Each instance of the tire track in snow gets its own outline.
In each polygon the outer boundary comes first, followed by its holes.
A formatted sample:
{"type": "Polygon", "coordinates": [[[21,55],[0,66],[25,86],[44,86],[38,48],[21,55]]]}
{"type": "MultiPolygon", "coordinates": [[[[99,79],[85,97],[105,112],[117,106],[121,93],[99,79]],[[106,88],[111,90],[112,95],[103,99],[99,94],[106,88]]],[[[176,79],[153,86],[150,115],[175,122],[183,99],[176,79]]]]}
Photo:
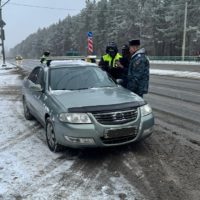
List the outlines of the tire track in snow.
{"type": "Polygon", "coordinates": [[[15,145],[20,144],[18,143],[22,142],[28,138],[36,134],[37,131],[41,130],[41,125],[37,124],[33,124],[33,125],[29,127],[31,128],[27,131],[26,131],[25,135],[23,132],[22,135],[16,137],[16,136],[9,138],[9,140],[5,142],[1,143],[0,144],[0,152],[4,151],[9,148],[13,147],[15,145]]]}
{"type": "MultiPolygon", "coordinates": [[[[73,176],[72,173],[71,169],[75,159],[76,161],[76,154],[75,156],[70,154],[70,152],[66,151],[66,152],[58,154],[57,153],[58,158],[54,159],[43,168],[40,172],[32,181],[33,184],[29,185],[30,184],[26,185],[20,187],[20,191],[24,192],[20,194],[21,198],[25,200],[25,199],[29,200],[30,199],[43,199],[43,195],[41,191],[41,197],[32,197],[36,194],[40,195],[39,189],[40,190],[42,190],[49,187],[52,187],[52,185],[59,185],[58,190],[59,192],[60,190],[61,185],[60,183],[60,179],[62,179],[62,174],[65,173],[69,172],[70,175],[73,176]]],[[[50,198],[46,196],[51,195],[55,196],[52,199],[53,200],[55,199],[56,189],[55,187],[54,190],[51,194],[51,190],[47,190],[45,193],[45,199],[52,200],[50,198]]],[[[70,176],[68,176],[67,181],[71,180],[70,179],[70,176]]]]}

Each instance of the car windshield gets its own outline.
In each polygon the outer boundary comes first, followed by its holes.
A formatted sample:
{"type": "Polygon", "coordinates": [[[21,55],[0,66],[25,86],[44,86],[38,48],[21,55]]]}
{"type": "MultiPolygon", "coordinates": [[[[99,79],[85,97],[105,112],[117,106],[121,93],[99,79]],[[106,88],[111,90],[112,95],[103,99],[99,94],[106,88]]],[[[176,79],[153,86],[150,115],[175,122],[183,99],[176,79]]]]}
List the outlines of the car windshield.
{"type": "Polygon", "coordinates": [[[108,77],[107,73],[99,69],[92,66],[85,67],[81,66],[83,67],[68,67],[52,68],[50,71],[50,77],[49,84],[50,90],[79,90],[93,88],[111,87],[115,87],[117,86],[115,82],[109,77],[108,77]]]}

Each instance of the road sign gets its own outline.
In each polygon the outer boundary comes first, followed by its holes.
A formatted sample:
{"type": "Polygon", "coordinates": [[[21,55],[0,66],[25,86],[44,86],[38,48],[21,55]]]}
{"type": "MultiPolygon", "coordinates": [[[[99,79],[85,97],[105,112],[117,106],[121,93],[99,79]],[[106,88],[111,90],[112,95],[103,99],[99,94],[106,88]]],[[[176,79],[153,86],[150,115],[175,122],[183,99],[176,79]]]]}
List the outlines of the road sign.
{"type": "Polygon", "coordinates": [[[92,38],[93,37],[93,33],[92,32],[88,32],[88,37],[92,38]]]}
{"type": "Polygon", "coordinates": [[[88,53],[91,54],[93,53],[93,33],[92,32],[88,32],[88,53]]]}

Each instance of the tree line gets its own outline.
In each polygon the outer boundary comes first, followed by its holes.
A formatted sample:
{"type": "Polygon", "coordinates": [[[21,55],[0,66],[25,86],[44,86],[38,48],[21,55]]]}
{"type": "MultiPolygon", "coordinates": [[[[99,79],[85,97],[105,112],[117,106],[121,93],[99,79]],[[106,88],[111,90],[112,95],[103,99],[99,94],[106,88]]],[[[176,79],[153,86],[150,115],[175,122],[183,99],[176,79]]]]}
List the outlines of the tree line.
{"type": "MultiPolygon", "coordinates": [[[[183,31],[185,8],[185,0],[150,0],[102,0],[98,1],[92,0],[86,0],[86,6],[80,13],[74,16],[67,15],[65,19],[53,24],[49,27],[38,30],[36,33],[32,34],[11,50],[11,54],[15,55],[19,54],[26,58],[39,58],[44,50],[50,50],[53,56],[59,56],[65,55],[69,52],[77,52],[81,55],[87,55],[87,32],[92,30],[94,37],[94,50],[96,55],[102,55],[105,51],[105,47],[111,40],[118,44],[119,50],[122,45],[127,43],[129,39],[136,38],[140,38],[143,45],[146,49],[149,55],[154,56],[181,56],[183,36],[183,31]]],[[[200,0],[187,0],[188,2],[187,28],[186,41],[186,55],[195,55],[200,49],[200,24],[198,20],[200,16],[200,0]]]]}

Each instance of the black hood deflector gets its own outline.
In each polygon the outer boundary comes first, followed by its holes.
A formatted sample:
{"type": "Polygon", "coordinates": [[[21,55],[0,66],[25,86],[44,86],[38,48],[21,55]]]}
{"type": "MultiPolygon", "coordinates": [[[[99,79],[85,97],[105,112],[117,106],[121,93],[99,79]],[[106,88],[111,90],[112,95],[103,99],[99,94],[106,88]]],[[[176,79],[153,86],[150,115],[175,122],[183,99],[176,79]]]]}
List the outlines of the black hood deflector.
{"type": "Polygon", "coordinates": [[[144,105],[147,103],[144,101],[137,101],[135,102],[124,103],[120,104],[108,105],[89,106],[83,107],[73,107],[68,109],[68,112],[71,113],[88,113],[105,112],[115,111],[131,109],[139,107],[144,105]]]}

